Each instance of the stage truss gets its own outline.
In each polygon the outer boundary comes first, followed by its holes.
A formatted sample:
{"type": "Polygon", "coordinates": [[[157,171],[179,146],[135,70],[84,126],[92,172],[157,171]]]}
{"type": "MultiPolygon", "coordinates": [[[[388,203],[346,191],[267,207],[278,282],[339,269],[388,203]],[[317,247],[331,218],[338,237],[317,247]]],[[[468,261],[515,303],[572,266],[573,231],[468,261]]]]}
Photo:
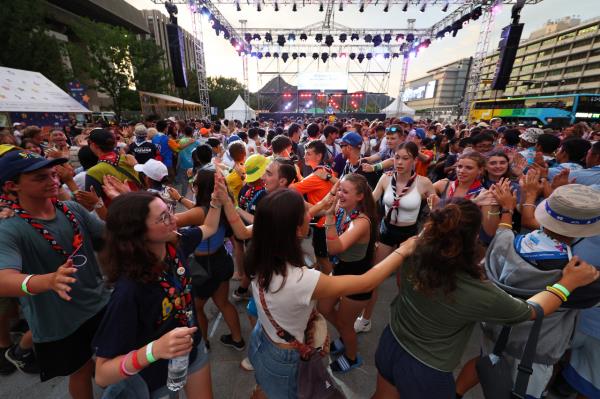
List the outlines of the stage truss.
{"type": "MultiPolygon", "coordinates": [[[[294,85],[300,72],[314,70],[315,63],[318,70],[344,70],[348,73],[349,85],[361,92],[388,93],[392,63],[397,59],[401,61],[401,73],[397,98],[400,99],[405,88],[409,62],[409,54],[426,40],[443,39],[452,32],[451,27],[461,24],[465,16],[476,11],[482,20],[479,37],[462,106],[462,114],[466,115],[480,83],[482,61],[487,53],[495,14],[494,9],[498,4],[511,5],[520,0],[312,0],[254,0],[173,0],[172,4],[187,4],[193,15],[194,39],[201,42],[195,46],[196,61],[201,103],[204,110],[209,110],[204,57],[202,45],[202,23],[196,22],[198,15],[208,11],[217,21],[225,39],[229,40],[243,59],[242,64],[246,92],[244,97],[248,100],[248,58],[260,52],[263,56],[256,59],[259,86],[263,86],[263,77],[285,77],[288,84],[294,85]],[[406,28],[371,29],[350,28],[334,22],[336,8],[340,13],[345,6],[358,6],[361,13],[367,8],[380,7],[384,13],[395,7],[405,11],[409,7],[419,7],[424,12],[427,7],[441,7],[444,12],[451,6],[455,7],[441,20],[426,29],[414,29],[414,20],[408,20],[406,28]],[[324,13],[324,20],[301,28],[265,28],[247,27],[247,20],[240,20],[240,28],[233,27],[216,6],[234,7],[239,11],[247,7],[272,7],[276,8],[291,7],[293,12],[303,7],[316,6],[324,13]],[[287,39],[292,33],[297,36],[302,32],[309,38],[305,41],[286,42],[282,47],[275,41],[281,34],[287,39]],[[376,46],[364,40],[365,35],[387,35],[392,37],[391,41],[376,46]],[[323,41],[316,43],[314,39],[318,33],[324,38],[330,34],[335,40],[334,44],[328,45],[323,41]],[[363,54],[362,62],[349,57],[350,53],[363,54]],[[337,40],[342,33],[347,35],[347,43],[341,43],[337,40]],[[289,58],[292,53],[304,53],[305,57],[289,58]],[[246,40],[248,35],[260,35],[260,39],[246,40]],[[357,34],[360,38],[354,42],[350,40],[351,34],[357,34]],[[409,42],[405,39],[410,33],[416,40],[409,42]],[[264,39],[267,32],[273,39],[268,42],[264,39]],[[287,61],[283,61],[281,56],[285,52],[288,56],[287,61]],[[314,53],[319,54],[319,58],[313,59],[314,53]],[[267,51],[272,57],[264,56],[267,51]],[[325,61],[322,54],[328,55],[325,61]],[[403,40],[395,40],[401,36],[403,40]]],[[[544,0],[525,0],[525,4],[536,4],[544,0]]],[[[152,0],[157,4],[162,4],[163,0],[152,0]]]]}

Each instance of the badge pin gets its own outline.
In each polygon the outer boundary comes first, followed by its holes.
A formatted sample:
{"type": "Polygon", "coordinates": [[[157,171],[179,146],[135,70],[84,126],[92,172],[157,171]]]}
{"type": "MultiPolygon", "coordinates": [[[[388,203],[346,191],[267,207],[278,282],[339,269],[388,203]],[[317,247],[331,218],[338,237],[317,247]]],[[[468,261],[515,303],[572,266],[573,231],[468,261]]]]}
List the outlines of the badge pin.
{"type": "Polygon", "coordinates": [[[185,273],[185,268],[183,266],[179,266],[181,267],[178,267],[176,271],[179,276],[183,276],[185,273]]]}

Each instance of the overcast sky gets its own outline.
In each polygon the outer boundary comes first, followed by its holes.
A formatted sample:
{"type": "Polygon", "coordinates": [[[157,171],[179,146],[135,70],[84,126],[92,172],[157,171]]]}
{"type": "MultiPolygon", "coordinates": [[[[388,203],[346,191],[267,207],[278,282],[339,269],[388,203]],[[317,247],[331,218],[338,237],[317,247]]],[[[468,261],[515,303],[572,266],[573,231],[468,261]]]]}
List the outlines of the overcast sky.
{"type": "MultiPolygon", "coordinates": [[[[429,6],[424,13],[419,12],[418,7],[411,6],[408,12],[401,12],[401,5],[392,5],[388,13],[383,12],[384,1],[380,1],[376,7],[372,1],[361,14],[356,6],[345,6],[343,12],[339,12],[335,6],[334,22],[353,28],[407,28],[407,18],[416,18],[416,28],[428,28],[446,15],[439,6],[429,6]]],[[[248,27],[255,28],[284,28],[298,28],[299,33],[302,27],[324,20],[325,13],[319,12],[317,5],[299,6],[297,12],[292,12],[291,0],[283,0],[279,4],[279,12],[274,12],[272,6],[263,6],[262,12],[256,12],[255,2],[241,0],[242,11],[237,12],[234,5],[226,5],[218,6],[220,11],[234,27],[239,28],[239,19],[248,19],[248,27]]],[[[434,40],[429,48],[419,53],[418,57],[410,63],[408,75],[409,80],[425,75],[426,71],[474,54],[481,25],[480,21],[472,22],[455,37],[447,37],[441,40],[434,40]]],[[[521,14],[521,22],[525,23],[523,38],[527,38],[530,32],[543,26],[547,20],[568,16],[579,16],[584,20],[600,16],[599,0],[545,0],[535,5],[526,5],[521,14]]],[[[221,76],[234,77],[242,81],[242,61],[233,48],[222,36],[216,36],[213,30],[205,22],[203,31],[207,73],[210,76],[221,76]]],[[[490,50],[497,46],[502,27],[510,23],[510,5],[503,5],[500,13],[497,14],[490,40],[490,50]]],[[[388,92],[394,98],[398,93],[401,61],[398,59],[392,63],[388,92]]],[[[249,62],[249,89],[255,91],[260,88],[257,76],[256,59],[251,58],[249,62]]],[[[179,5],[179,25],[192,32],[190,12],[186,5],[179,5]]],[[[150,0],[126,0],[139,9],[157,8],[167,15],[163,4],[155,4],[150,0]]],[[[350,91],[358,90],[357,84],[350,81],[350,91]]],[[[313,66],[307,71],[316,70],[316,62],[303,61],[313,66]]],[[[261,83],[266,84],[271,76],[264,76],[261,83]]],[[[336,68],[333,63],[328,66],[331,72],[336,68]]],[[[257,62],[268,63],[268,59],[264,58],[257,62]]]]}

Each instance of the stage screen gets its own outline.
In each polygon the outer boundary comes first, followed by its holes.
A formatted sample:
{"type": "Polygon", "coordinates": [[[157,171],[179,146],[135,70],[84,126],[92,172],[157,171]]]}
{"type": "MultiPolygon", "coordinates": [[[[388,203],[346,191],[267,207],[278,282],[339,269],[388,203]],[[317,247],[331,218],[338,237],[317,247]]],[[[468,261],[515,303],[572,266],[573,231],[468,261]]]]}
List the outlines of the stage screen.
{"type": "Polygon", "coordinates": [[[340,90],[347,91],[348,87],[348,79],[346,73],[336,72],[304,72],[299,74],[298,75],[298,90],[340,90]]]}
{"type": "Polygon", "coordinates": [[[402,101],[412,101],[433,98],[435,94],[436,80],[431,80],[427,84],[416,87],[412,87],[406,88],[402,96],[402,101]]]}

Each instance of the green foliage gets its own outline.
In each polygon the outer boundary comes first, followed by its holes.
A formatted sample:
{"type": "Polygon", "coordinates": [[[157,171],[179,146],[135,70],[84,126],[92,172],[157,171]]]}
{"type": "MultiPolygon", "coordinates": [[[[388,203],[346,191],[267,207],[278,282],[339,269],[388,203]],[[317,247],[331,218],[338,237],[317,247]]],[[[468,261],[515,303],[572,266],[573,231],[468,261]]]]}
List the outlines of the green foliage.
{"type": "Polygon", "coordinates": [[[149,39],[135,40],[134,38],[129,45],[129,50],[134,73],[134,81],[137,90],[148,91],[158,93],[168,93],[170,84],[173,80],[171,71],[164,50],[157,45],[153,40],[149,39]]]}
{"type": "Polygon", "coordinates": [[[211,107],[218,107],[218,117],[224,117],[224,109],[230,106],[240,94],[243,98],[244,86],[236,78],[216,77],[208,77],[207,80],[209,91],[209,99],[211,107]]]}
{"type": "Polygon", "coordinates": [[[46,3],[40,0],[20,0],[18,1],[3,1],[1,6],[0,19],[0,36],[2,43],[0,47],[0,65],[7,67],[40,72],[60,87],[65,88],[69,77],[69,72],[62,60],[61,45],[58,40],[47,34],[48,28],[44,20],[46,9],[46,3]]]}

